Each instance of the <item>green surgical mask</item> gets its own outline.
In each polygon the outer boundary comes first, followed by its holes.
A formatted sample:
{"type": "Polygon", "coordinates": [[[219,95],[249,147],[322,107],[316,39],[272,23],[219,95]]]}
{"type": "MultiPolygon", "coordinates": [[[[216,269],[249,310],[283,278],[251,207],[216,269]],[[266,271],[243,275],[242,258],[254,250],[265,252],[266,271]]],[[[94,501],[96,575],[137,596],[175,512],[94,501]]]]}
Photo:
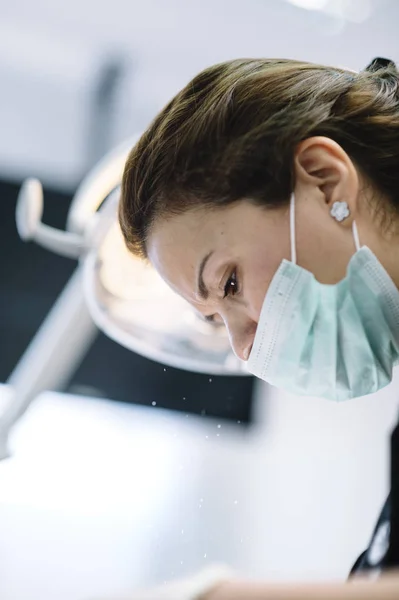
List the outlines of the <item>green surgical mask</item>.
{"type": "Polygon", "coordinates": [[[356,250],[349,263],[346,276],[342,281],[334,285],[321,284],[315,279],[314,275],[296,264],[295,229],[295,197],[291,196],[291,261],[283,260],[270,285],[263,304],[253,346],[246,366],[251,373],[273,385],[296,394],[321,397],[340,401],[376,392],[388,384],[392,378],[393,366],[399,362],[399,292],[389,275],[369,248],[360,246],[356,226],[353,222],[353,232],[356,250]]]}

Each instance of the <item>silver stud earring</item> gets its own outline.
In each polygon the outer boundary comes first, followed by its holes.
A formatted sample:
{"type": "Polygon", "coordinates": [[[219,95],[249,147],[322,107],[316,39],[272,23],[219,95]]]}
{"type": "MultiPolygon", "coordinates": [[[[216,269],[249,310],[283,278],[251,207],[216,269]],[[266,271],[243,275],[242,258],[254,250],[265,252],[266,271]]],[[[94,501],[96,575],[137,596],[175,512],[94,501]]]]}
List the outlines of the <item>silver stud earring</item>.
{"type": "Polygon", "coordinates": [[[336,201],[333,205],[330,211],[331,216],[337,220],[339,222],[343,221],[345,219],[350,215],[350,211],[347,202],[343,201],[343,202],[336,201]]]}

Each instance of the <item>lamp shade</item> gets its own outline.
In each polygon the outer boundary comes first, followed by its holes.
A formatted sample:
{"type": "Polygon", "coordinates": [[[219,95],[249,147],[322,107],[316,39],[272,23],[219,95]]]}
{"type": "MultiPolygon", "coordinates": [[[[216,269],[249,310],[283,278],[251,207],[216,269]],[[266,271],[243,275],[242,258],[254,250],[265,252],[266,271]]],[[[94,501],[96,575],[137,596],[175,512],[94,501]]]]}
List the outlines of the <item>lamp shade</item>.
{"type": "Polygon", "coordinates": [[[232,351],[225,327],[205,322],[187,302],[170,289],[150,265],[129,253],[124,242],[117,218],[117,209],[119,194],[118,188],[106,200],[96,216],[96,229],[89,252],[81,259],[84,264],[84,293],[90,313],[97,326],[110,338],[129,349],[152,360],[177,368],[198,372],[219,375],[249,375],[244,362],[237,358],[232,351]]]}

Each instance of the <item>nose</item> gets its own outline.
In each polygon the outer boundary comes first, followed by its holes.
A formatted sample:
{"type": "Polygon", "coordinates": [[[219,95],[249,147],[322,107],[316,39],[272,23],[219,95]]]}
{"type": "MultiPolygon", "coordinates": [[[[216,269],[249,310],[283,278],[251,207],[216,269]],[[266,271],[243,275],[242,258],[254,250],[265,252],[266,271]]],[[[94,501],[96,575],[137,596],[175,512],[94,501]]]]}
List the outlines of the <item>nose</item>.
{"type": "Polygon", "coordinates": [[[225,323],[228,333],[232,349],[237,357],[244,361],[248,360],[253,344],[256,331],[257,323],[253,321],[248,322],[244,324],[230,323],[225,321],[225,323]]]}

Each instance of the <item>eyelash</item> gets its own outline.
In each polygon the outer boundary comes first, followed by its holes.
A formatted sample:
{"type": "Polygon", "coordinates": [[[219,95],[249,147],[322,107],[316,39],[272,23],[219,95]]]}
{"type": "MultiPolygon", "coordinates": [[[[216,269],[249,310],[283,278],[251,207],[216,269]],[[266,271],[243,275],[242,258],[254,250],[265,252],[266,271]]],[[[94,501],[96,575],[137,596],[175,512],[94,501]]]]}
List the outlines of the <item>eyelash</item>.
{"type": "MultiPolygon", "coordinates": [[[[230,296],[234,296],[239,292],[238,285],[237,272],[235,268],[230,275],[224,287],[224,293],[223,298],[230,296]]],[[[215,325],[222,325],[214,320],[215,315],[204,316],[205,321],[209,322],[215,325]]]]}
{"type": "Polygon", "coordinates": [[[227,281],[224,288],[224,299],[228,296],[233,296],[237,294],[238,292],[238,286],[237,273],[235,268],[227,280],[227,281]]]}

